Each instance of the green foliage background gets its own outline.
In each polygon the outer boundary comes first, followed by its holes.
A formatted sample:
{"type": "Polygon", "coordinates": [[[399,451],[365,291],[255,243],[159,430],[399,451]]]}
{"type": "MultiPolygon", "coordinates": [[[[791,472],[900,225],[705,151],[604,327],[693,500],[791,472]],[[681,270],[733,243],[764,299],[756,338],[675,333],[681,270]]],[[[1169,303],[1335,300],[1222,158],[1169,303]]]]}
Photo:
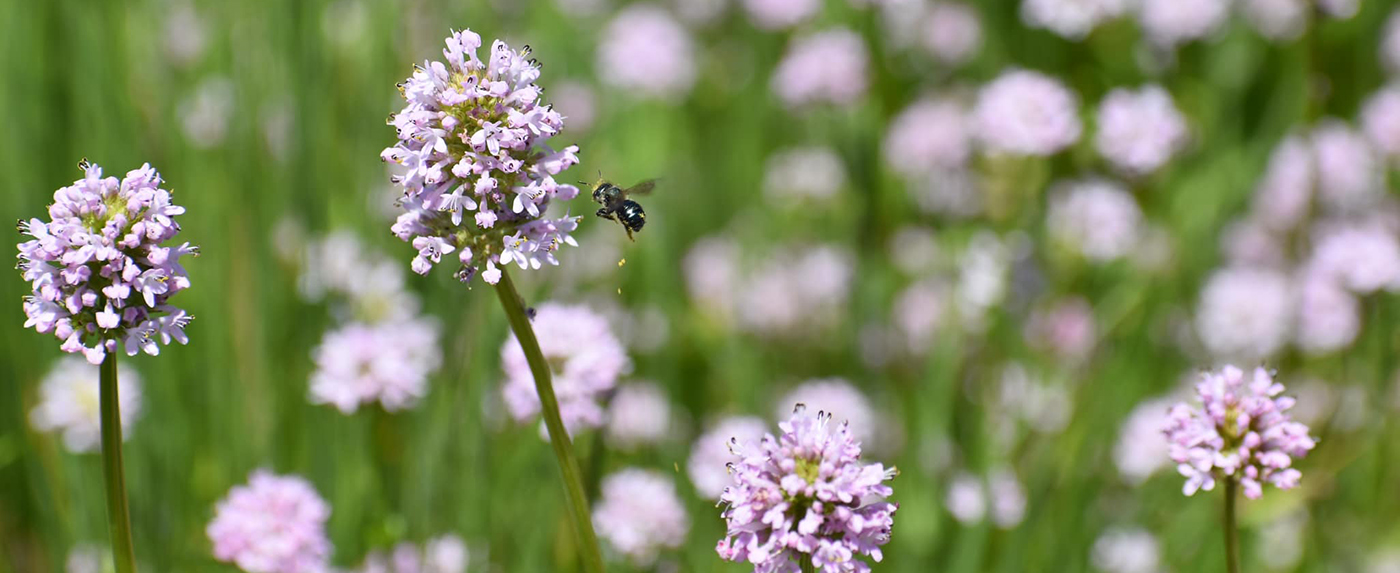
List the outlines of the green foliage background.
{"type": "MultiPolygon", "coordinates": [[[[867,37],[875,64],[869,97],[851,110],[795,114],[782,108],[767,87],[788,35],[757,32],[732,5],[723,22],[697,34],[700,79],[679,105],[637,101],[601,86],[599,118],[591,132],[561,136],[583,146],[581,172],[626,181],[661,175],[665,189],[647,204],[650,224],[615,273],[589,284],[558,286],[549,269],[521,279],[529,299],[576,301],[603,294],[630,308],[655,305],[670,319],[669,343],[654,353],[634,355],[637,376],[661,383],[686,419],[699,422],[719,413],[769,414],[777,396],[805,377],[845,376],[863,388],[904,433],[904,448],[885,459],[904,470],[894,483],[901,508],[881,572],[1089,571],[1090,546],[1108,525],[1139,524],[1159,535],[1170,571],[1220,570],[1219,496],[1181,497],[1179,477],[1167,469],[1137,488],[1123,484],[1111,462],[1120,424],[1137,401],[1169,392],[1197,363],[1163,339],[1163,324],[1193,307],[1202,278],[1220,262],[1217,245],[1222,226],[1243,211],[1269,151],[1290,128],[1325,115],[1353,118],[1363,97],[1385,82],[1377,56],[1378,32],[1393,2],[1368,1],[1354,19],[1319,22],[1301,41],[1271,46],[1236,18],[1218,40],[1186,46],[1171,73],[1151,77],[1137,66],[1137,26],[1116,21],[1078,45],[1021,25],[1014,0],[980,1],[986,42],[980,56],[955,74],[885,45],[874,13],[829,0],[819,23],[847,25],[867,37]],[[948,245],[961,244],[976,228],[1022,229],[1040,243],[1045,184],[1052,178],[1104,169],[1087,141],[1044,166],[999,222],[955,223],[922,216],[881,160],[879,144],[889,118],[927,91],[988,81],[1008,65],[1052,72],[1092,104],[1112,87],[1158,80],[1192,121],[1193,145],[1174,165],[1135,189],[1149,219],[1169,229],[1176,257],[1168,273],[1148,276],[1124,264],[1096,269],[1065,260],[1046,266],[1049,291],[1087,295],[1105,334],[1089,363],[1066,369],[1026,348],[1014,317],[996,314],[986,336],[941,338],[925,362],[870,370],[857,358],[860,326],[888,315],[894,293],[908,281],[890,268],[887,244],[900,224],[929,224],[948,245]],[[688,300],[679,262],[693,241],[725,228],[747,246],[821,241],[848,245],[858,256],[858,281],[841,329],[813,351],[716,329],[688,300]],[[1073,385],[1074,418],[1058,435],[1025,434],[1011,457],[992,449],[988,389],[1007,360],[1020,360],[1073,385]],[[965,468],[1014,467],[1030,498],[1025,521],[1012,530],[960,525],[942,507],[949,473],[927,470],[920,457],[944,437],[957,445],[965,468]],[[837,208],[797,212],[773,210],[760,197],[764,160],[773,149],[826,142],[842,153],[853,180],[837,208]]],[[[462,288],[444,271],[409,281],[444,327],[445,362],[421,408],[395,415],[367,410],[351,417],[306,401],[311,351],[331,322],[326,308],[297,299],[295,270],[278,262],[273,225],[291,215],[315,233],[344,228],[406,264],[411,254],[368,205],[390,201],[379,151],[394,139],[383,119],[400,106],[395,87],[415,61],[436,57],[451,26],[532,45],[548,86],[567,78],[594,82],[594,49],[606,17],[568,18],[550,2],[363,2],[363,20],[324,0],[197,2],[207,30],[205,55],[184,68],[165,60],[163,31],[172,2],[0,1],[0,220],[37,217],[85,156],[117,174],[151,161],[188,209],[181,238],[201,246],[203,255],[188,266],[195,286],[177,299],[196,316],[189,345],[126,361],[144,375],[145,411],[125,449],[138,557],[149,571],[232,571],[211,559],[204,530],[217,500],[258,466],[306,476],[334,507],[330,525],[337,566],[356,565],[368,550],[454,531],[473,544],[473,571],[568,571],[574,566],[554,459],[533,428],[494,423],[482,405],[501,380],[497,354],[507,330],[493,293],[462,288]],[[226,141],[210,150],[191,147],[180,130],[178,108],[207,77],[231,79],[235,96],[226,141]],[[278,105],[293,117],[286,153],[274,157],[262,134],[264,112],[278,105]]],[[[1364,331],[1351,349],[1323,359],[1286,354],[1270,366],[1365,391],[1365,418],[1356,429],[1315,428],[1322,446],[1303,463],[1304,487],[1243,504],[1245,570],[1260,571],[1258,527],[1301,506],[1309,513],[1299,571],[1360,571],[1372,554],[1400,544],[1400,445],[1394,385],[1400,309],[1392,295],[1365,299],[1364,331]]],[[[0,329],[0,572],[59,571],[70,546],[106,539],[99,456],[68,454],[54,436],[35,433],[27,423],[40,379],[59,355],[55,340],[20,328],[26,284],[13,274],[0,282],[7,326],[0,329]]],[[[674,469],[693,521],[689,544],[676,558],[681,571],[745,571],[715,558],[712,545],[723,534],[718,508],[695,495],[683,473],[691,434],[644,453],[608,453],[604,465],[674,469]]],[[[594,437],[584,435],[577,446],[586,459],[594,437]]]]}

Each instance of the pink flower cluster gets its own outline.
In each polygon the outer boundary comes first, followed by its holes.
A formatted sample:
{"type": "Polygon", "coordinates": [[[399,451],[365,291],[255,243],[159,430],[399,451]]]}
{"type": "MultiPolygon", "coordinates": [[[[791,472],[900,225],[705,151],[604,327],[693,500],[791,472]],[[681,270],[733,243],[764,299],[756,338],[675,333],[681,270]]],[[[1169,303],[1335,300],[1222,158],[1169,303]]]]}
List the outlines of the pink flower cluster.
{"type": "Polygon", "coordinates": [[[173,219],[186,210],[172,202],[171,192],[161,188],[162,178],[148,163],[121,178],[103,176],[102,167],[83,161],[84,178],[55,192],[47,223],[37,218],[19,222],[19,230],[33,239],[19,243],[19,269],[34,291],[22,304],[27,318],[24,327],[56,335],[64,352],[82,352],[91,364],[101,364],[107,353],[123,348],[127,354],[159,354],[159,343],[188,342],[184,329],[192,318],[185,311],[168,304],[168,299],[191,284],[179,258],[198,253],[190,244],[163,248],[160,244],[174,238],[181,228],[173,219]]]}
{"type": "Polygon", "coordinates": [[[1293,421],[1287,412],[1294,404],[1294,399],[1280,396],[1285,388],[1264,368],[1256,368],[1251,376],[1232,366],[1226,366],[1220,372],[1206,372],[1195,388],[1203,407],[1197,409],[1181,402],[1170,409],[1163,431],[1170,443],[1170,456],[1178,465],[1178,471],[1187,478],[1183,491],[1188,496],[1201,489],[1212,490],[1219,479],[1238,480],[1246,497],[1256,499],[1261,496],[1264,482],[1282,489],[1291,489],[1298,484],[1302,474],[1292,466],[1293,458],[1305,456],[1316,445],[1306,425],[1293,421]]]}
{"type": "Polygon", "coordinates": [[[886,501],[892,490],[885,482],[896,475],[896,469],[877,464],[863,464],[860,459],[861,448],[845,424],[831,425],[831,415],[820,411],[814,415],[799,405],[787,422],[780,423],[781,436],[766,435],[759,444],[732,444],[742,460],[730,465],[734,482],[721,496],[728,533],[716,546],[720,557],[732,561],[746,561],[754,565],[756,573],[798,573],[801,560],[809,559],[817,569],[826,573],[869,572],[870,566],[858,557],[867,556],[878,562],[882,559],[881,547],[889,541],[897,505],[886,501]]]}
{"type": "Polygon", "coordinates": [[[214,556],[219,560],[232,563],[248,573],[319,573],[325,569],[332,548],[324,530],[331,508],[305,479],[295,476],[278,476],[263,470],[253,472],[248,484],[234,487],[225,498],[218,503],[214,520],[208,525],[206,532],[212,543],[214,556]]]}
{"type": "Polygon", "coordinates": [[[425,274],[449,254],[456,253],[461,265],[457,277],[465,283],[479,272],[492,285],[501,279],[498,266],[515,262],[523,269],[538,269],[544,264],[558,264],[554,253],[564,244],[577,245],[571,235],[577,225],[578,217],[543,218],[544,211],[552,199],[568,200],[578,195],[576,186],[558,183],[553,177],[579,162],[577,145],[556,151],[544,142],[563,129],[563,116],[540,100],[539,65],[528,57],[528,49],[516,52],[500,40],[494,41],[487,61],[479,60],[476,52],[483,40],[470,30],[452,33],[443,52],[446,62],[426,61],[399,88],[408,105],[390,118],[400,141],[382,152],[381,157],[404,168],[392,181],[404,190],[399,203],[405,211],[393,226],[393,233],[419,250],[411,266],[416,273],[425,274]],[[472,220],[463,224],[467,212],[475,212],[472,220]]]}
{"type": "MultiPolygon", "coordinates": [[[[541,350],[551,367],[553,385],[557,395],[562,419],[570,434],[582,428],[597,428],[605,422],[605,413],[599,402],[600,398],[615,387],[618,378],[631,370],[631,362],[605,318],[586,307],[551,303],[538,306],[533,325],[541,350]]],[[[518,421],[527,421],[539,413],[540,405],[529,364],[517,338],[513,334],[501,349],[501,360],[507,378],[502,390],[505,403],[512,417],[518,421]]]]}

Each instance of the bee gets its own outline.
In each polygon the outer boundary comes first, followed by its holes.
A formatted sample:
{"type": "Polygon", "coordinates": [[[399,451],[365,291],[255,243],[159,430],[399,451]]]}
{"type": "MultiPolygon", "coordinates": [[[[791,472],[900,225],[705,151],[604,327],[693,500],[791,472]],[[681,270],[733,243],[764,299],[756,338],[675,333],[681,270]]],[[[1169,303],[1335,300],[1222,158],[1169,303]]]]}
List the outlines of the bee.
{"type": "Polygon", "coordinates": [[[640,231],[645,223],[646,215],[641,205],[628,197],[650,194],[655,187],[657,180],[651,179],[639,183],[627,189],[622,189],[609,182],[601,180],[597,183],[592,195],[594,201],[604,206],[595,213],[599,217],[615,221],[623,226],[630,240],[636,241],[633,234],[640,231]]]}

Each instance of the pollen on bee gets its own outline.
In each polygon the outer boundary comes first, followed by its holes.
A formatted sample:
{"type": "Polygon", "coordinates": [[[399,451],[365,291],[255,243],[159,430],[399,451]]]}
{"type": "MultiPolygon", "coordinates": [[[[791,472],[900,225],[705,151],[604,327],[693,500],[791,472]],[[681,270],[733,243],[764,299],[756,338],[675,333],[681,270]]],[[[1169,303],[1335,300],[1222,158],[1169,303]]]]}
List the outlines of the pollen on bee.
{"type": "Polygon", "coordinates": [[[622,289],[620,288],[617,289],[617,294],[621,295],[622,293],[622,289]]]}
{"type": "Polygon", "coordinates": [[[626,261],[626,259],[624,258],[618,261],[618,267],[621,267],[625,265],[626,261]]]}

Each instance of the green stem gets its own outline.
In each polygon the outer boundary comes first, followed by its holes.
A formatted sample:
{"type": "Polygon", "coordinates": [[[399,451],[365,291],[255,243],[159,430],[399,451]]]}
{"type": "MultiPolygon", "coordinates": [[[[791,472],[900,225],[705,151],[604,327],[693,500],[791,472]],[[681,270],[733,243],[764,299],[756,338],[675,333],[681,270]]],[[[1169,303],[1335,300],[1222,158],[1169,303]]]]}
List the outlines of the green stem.
{"type": "Polygon", "coordinates": [[[1224,493],[1225,497],[1223,520],[1227,566],[1228,573],[1240,573],[1238,532],[1236,521],[1236,508],[1237,492],[1239,485],[1238,479],[1234,476],[1230,476],[1225,479],[1224,493]]]}
{"type": "Polygon", "coordinates": [[[815,573],[816,569],[811,556],[809,555],[803,555],[800,559],[800,569],[802,573],[815,573]]]}
{"type": "Polygon", "coordinates": [[[100,415],[101,421],[103,467],[112,549],[117,573],[134,573],[136,569],[121,451],[122,435],[119,406],[117,364],[118,356],[116,352],[108,352],[100,368],[100,415]]]}
{"type": "Polygon", "coordinates": [[[582,475],[571,441],[562,421],[556,396],[551,381],[551,371],[531,326],[523,302],[507,272],[503,269],[496,290],[509,322],[525,354],[534,378],[543,416],[553,449],[561,470],[569,509],[578,543],[581,549],[584,571],[591,573],[603,573],[604,567],[585,493],[582,475]]]}

